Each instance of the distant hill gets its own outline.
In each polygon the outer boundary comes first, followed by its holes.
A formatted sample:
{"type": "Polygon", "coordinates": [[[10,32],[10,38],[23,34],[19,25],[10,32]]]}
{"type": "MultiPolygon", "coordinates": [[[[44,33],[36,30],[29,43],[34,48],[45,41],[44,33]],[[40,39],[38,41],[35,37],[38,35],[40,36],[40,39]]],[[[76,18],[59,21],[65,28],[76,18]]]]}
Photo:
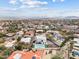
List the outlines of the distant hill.
{"type": "Polygon", "coordinates": [[[77,16],[67,16],[63,17],[65,16],[53,17],[14,17],[8,16],[2,17],[4,16],[1,17],[0,15],[0,20],[35,20],[33,19],[38,20],[58,20],[71,19],[79,19],[79,17],[77,16]]]}
{"type": "Polygon", "coordinates": [[[63,17],[66,19],[79,19],[79,16],[65,16],[67,17],[63,17]]]}

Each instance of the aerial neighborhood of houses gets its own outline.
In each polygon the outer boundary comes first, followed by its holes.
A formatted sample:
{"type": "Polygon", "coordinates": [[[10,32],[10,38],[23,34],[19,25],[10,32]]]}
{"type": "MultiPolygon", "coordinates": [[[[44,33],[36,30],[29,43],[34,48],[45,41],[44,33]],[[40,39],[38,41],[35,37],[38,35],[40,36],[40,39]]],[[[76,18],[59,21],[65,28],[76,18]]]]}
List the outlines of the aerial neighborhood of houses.
{"type": "Polygon", "coordinates": [[[79,59],[79,20],[72,22],[72,20],[64,21],[66,20],[3,20],[1,21],[0,22],[0,59],[79,59]]]}

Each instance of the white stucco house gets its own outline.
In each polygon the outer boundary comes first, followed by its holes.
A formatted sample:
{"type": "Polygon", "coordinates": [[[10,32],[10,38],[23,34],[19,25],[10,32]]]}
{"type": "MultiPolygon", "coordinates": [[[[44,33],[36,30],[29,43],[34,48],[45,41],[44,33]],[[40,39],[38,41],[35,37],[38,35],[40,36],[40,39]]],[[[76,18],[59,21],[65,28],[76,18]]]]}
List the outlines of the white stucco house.
{"type": "Polygon", "coordinates": [[[31,37],[22,37],[20,42],[22,42],[30,44],[31,40],[31,37]]]}
{"type": "Polygon", "coordinates": [[[36,43],[40,43],[39,42],[43,44],[46,44],[47,41],[46,36],[47,35],[43,34],[39,35],[41,34],[35,36],[36,43]]]}

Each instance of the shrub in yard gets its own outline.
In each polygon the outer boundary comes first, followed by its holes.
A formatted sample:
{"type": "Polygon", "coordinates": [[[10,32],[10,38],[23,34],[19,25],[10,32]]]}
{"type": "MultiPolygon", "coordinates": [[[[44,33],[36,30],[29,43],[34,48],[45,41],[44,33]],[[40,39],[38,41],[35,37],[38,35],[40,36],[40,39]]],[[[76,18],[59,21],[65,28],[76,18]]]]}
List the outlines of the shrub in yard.
{"type": "Polygon", "coordinates": [[[60,57],[61,56],[55,55],[57,56],[52,57],[52,59],[64,59],[60,57]]]}
{"type": "Polygon", "coordinates": [[[1,55],[0,58],[0,59],[4,59],[1,55]]]}
{"type": "Polygon", "coordinates": [[[9,56],[11,52],[9,51],[11,50],[5,50],[4,53],[5,56],[9,56]]]}

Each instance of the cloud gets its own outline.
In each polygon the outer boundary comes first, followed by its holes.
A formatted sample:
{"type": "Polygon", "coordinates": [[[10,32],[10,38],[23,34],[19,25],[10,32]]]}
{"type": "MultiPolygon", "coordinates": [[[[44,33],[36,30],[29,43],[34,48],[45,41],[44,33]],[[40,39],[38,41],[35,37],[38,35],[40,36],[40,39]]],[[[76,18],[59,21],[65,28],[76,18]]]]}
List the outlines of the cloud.
{"type": "Polygon", "coordinates": [[[59,0],[62,2],[64,2],[64,0],[59,0]]]}
{"type": "Polygon", "coordinates": [[[0,11],[16,11],[16,8],[12,8],[4,7],[0,7],[0,11]]]}
{"type": "Polygon", "coordinates": [[[22,5],[18,8],[26,8],[26,5],[22,5]]]}
{"type": "Polygon", "coordinates": [[[30,0],[20,0],[20,2],[24,5],[28,6],[29,7],[38,7],[43,5],[47,5],[48,3],[44,1],[44,2],[39,1],[35,0],[36,1],[30,0]]]}
{"type": "Polygon", "coordinates": [[[54,2],[64,2],[64,0],[51,0],[54,2]]]}
{"type": "Polygon", "coordinates": [[[10,0],[10,2],[8,3],[15,5],[19,4],[20,6],[20,8],[25,8],[26,7],[31,8],[43,6],[48,4],[49,3],[45,1],[33,0],[10,0]]]}
{"type": "Polygon", "coordinates": [[[51,0],[54,2],[56,2],[56,0],[51,0]]]}
{"type": "Polygon", "coordinates": [[[10,0],[9,3],[15,5],[16,4],[16,0],[10,0]]]}
{"type": "Polygon", "coordinates": [[[6,8],[0,7],[0,16],[11,16],[16,15],[15,12],[16,14],[16,10],[13,8],[12,8],[4,7],[6,8]]]}

